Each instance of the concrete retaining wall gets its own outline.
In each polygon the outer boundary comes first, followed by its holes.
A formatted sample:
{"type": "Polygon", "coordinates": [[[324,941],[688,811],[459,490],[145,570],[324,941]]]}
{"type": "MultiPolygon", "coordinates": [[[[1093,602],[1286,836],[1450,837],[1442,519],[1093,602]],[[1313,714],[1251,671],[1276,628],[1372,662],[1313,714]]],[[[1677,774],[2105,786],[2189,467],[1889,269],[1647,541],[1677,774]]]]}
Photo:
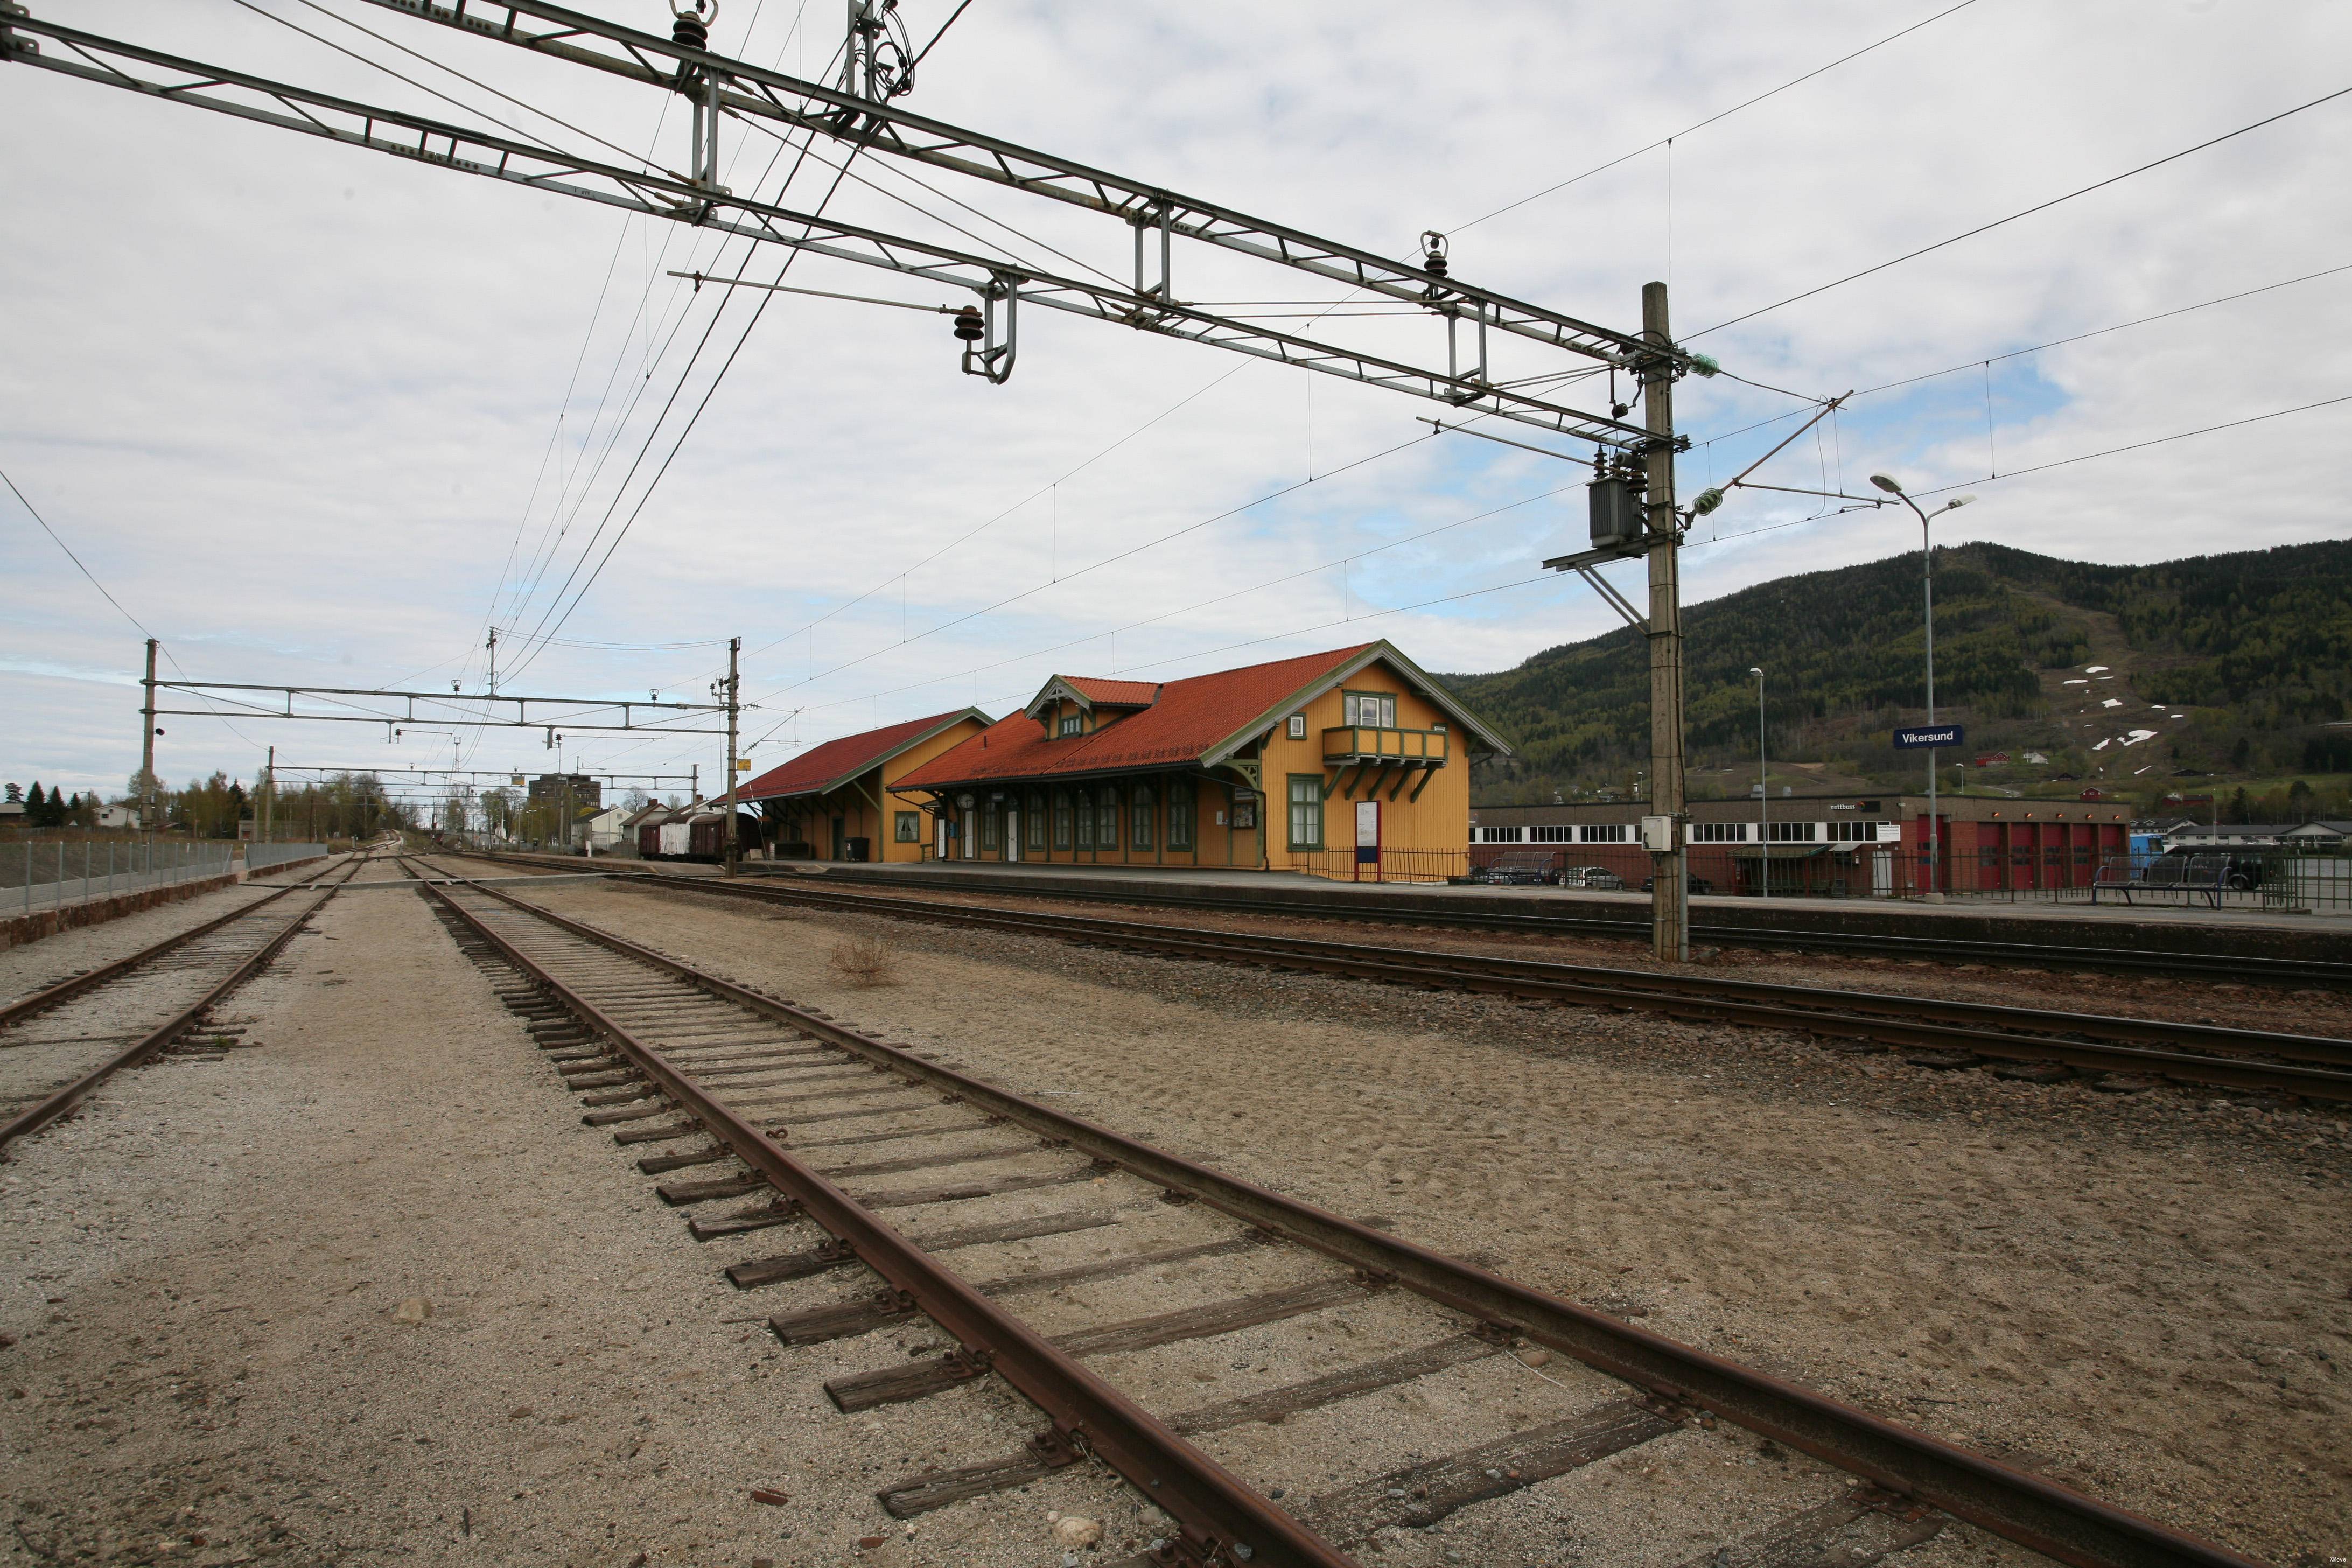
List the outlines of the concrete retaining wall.
{"type": "Polygon", "coordinates": [[[71,929],[105,922],[116,918],[236,885],[240,877],[229,874],[136,890],[66,907],[0,919],[0,952],[71,929]]]}

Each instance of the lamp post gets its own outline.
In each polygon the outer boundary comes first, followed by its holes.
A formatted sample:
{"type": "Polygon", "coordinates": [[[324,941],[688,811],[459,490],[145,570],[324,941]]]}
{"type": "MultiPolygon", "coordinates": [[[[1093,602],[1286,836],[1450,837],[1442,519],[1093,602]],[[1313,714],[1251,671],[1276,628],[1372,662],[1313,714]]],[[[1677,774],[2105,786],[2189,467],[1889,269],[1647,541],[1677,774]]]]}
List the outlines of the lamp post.
{"type": "Polygon", "coordinates": [[[1759,667],[1751,667],[1749,674],[1756,678],[1759,700],[1759,763],[1758,791],[1759,808],[1759,898],[1769,898],[1769,786],[1767,772],[1764,672],[1759,667]]]}
{"type": "MultiPolygon", "coordinates": [[[[1901,500],[1921,520],[1923,533],[1923,591],[1925,610],[1927,725],[1932,729],[1936,722],[1934,686],[1932,552],[1929,539],[1929,514],[1920,509],[1894,478],[1882,473],[1870,476],[1872,484],[1901,500]]],[[[1940,838],[1937,793],[1937,776],[1934,746],[1928,747],[1929,817],[1926,844],[1927,868],[1927,901],[1940,902],[1943,895],[1938,884],[1940,838]]],[[[1948,499],[1937,514],[1958,509],[1976,500],[1972,494],[1948,499]]]]}

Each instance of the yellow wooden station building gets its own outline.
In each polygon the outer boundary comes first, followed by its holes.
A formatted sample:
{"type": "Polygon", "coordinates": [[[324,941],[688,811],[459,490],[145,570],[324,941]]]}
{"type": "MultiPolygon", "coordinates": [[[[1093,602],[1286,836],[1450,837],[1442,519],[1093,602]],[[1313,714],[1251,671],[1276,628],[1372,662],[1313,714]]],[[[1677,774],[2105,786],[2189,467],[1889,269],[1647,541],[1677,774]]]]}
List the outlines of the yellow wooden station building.
{"type": "Polygon", "coordinates": [[[1096,865],[1261,868],[1369,878],[1405,874],[1417,856],[1459,858],[1467,844],[1471,758],[1508,753],[1507,742],[1393,646],[1384,641],[1165,682],[1056,676],[1022,710],[898,775],[887,788],[898,801],[893,847],[911,825],[940,859],[1096,865]]]}

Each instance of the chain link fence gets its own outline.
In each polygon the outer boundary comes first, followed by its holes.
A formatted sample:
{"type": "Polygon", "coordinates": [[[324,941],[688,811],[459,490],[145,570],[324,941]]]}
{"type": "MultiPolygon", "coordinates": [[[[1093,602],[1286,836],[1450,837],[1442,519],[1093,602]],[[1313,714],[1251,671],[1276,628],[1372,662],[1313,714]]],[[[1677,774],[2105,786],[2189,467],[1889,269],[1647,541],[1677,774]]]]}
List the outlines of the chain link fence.
{"type": "Polygon", "coordinates": [[[249,875],[257,875],[267,868],[290,862],[320,858],[330,854],[330,846],[324,843],[253,843],[247,846],[246,858],[249,875]]]}
{"type": "MultiPolygon", "coordinates": [[[[1926,854],[1895,845],[1790,844],[1766,847],[1694,845],[1687,850],[1691,893],[1775,898],[1918,900],[1933,892],[1952,902],[2084,904],[2313,912],[2352,910],[2352,855],[2328,848],[2307,852],[2265,847],[2232,851],[2101,852],[2085,846],[2021,846],[1948,850],[1932,869],[1926,854]]],[[[1628,844],[1516,846],[1478,844],[1464,851],[1381,851],[1378,872],[1346,850],[1309,858],[1299,868],[1334,879],[1449,881],[1492,885],[1549,885],[1586,891],[1646,891],[1653,872],[1649,854],[1628,844]]]]}
{"type": "Polygon", "coordinates": [[[25,843],[0,847],[0,910],[27,914],[139,889],[226,875],[232,870],[235,846],[230,843],[108,839],[25,843]]]}

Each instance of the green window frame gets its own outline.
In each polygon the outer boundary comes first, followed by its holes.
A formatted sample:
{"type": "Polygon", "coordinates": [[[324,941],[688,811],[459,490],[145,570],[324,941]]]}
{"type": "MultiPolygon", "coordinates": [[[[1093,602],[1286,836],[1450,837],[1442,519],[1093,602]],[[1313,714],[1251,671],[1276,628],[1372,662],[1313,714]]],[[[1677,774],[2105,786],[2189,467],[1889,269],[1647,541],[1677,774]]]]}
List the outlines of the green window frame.
{"type": "Polygon", "coordinates": [[[1070,851],[1074,845],[1072,805],[1069,791],[1056,788],[1053,793],[1053,847],[1057,850],[1070,851]]]}
{"type": "Polygon", "coordinates": [[[1024,804],[1024,831],[1027,849],[1043,852],[1046,843],[1045,805],[1043,792],[1032,791],[1024,804]]]}
{"type": "Polygon", "coordinates": [[[1096,846],[1096,818],[1094,800],[1091,791],[1082,787],[1075,791],[1076,804],[1076,849],[1083,851],[1092,851],[1096,846]]]}
{"type": "Polygon", "coordinates": [[[1294,851],[1318,851],[1324,848],[1324,780],[1321,774],[1289,774],[1288,779],[1288,848],[1294,851]]]}
{"type": "Polygon", "coordinates": [[[1097,850],[1115,851],[1119,847],[1119,802],[1118,786],[1108,784],[1101,787],[1098,800],[1097,850]]]}
{"type": "Polygon", "coordinates": [[[919,812],[912,811],[898,811],[894,814],[895,819],[894,841],[903,844],[920,843],[919,812]]]}
{"type": "Polygon", "coordinates": [[[1137,850],[1150,850],[1155,847],[1156,838],[1154,817],[1155,793],[1148,784],[1138,784],[1130,789],[1130,847],[1137,850]]]}
{"type": "Polygon", "coordinates": [[[1190,780],[1177,779],[1169,784],[1167,808],[1167,847],[1171,851],[1192,851],[1195,847],[1195,791],[1190,780]]]}

